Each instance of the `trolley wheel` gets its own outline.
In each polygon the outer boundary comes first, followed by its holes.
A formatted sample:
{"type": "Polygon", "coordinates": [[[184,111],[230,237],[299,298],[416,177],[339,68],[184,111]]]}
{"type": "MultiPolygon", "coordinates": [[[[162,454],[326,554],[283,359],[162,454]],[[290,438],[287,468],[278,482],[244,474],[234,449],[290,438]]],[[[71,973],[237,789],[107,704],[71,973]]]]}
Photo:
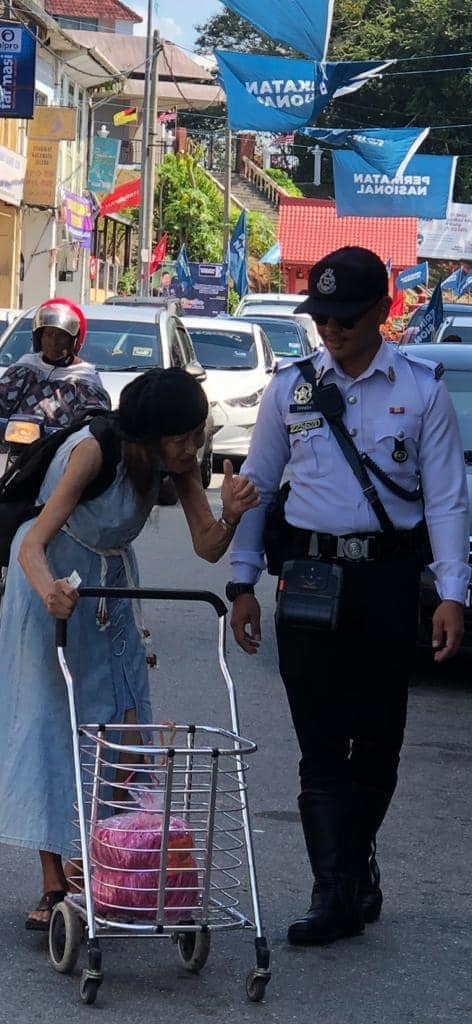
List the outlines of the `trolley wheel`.
{"type": "Polygon", "coordinates": [[[254,972],[250,972],[246,979],[246,992],[250,1001],[255,1002],[259,1002],[264,999],[266,987],[270,979],[270,974],[266,977],[260,975],[254,972]]]}
{"type": "Polygon", "coordinates": [[[194,973],[198,973],[205,965],[209,955],[211,943],[211,939],[210,932],[183,932],[178,935],[177,945],[180,961],[187,971],[194,973]]]}
{"type": "Polygon", "coordinates": [[[80,917],[68,903],[60,902],[55,905],[52,912],[49,930],[49,952],[52,965],[57,972],[64,973],[71,973],[75,968],[79,954],[83,931],[83,926],[80,917]]]}
{"type": "Polygon", "coordinates": [[[80,995],[81,1001],[85,1004],[90,1005],[95,1002],[102,978],[92,978],[88,976],[86,971],[84,971],[80,983],[80,995]]]}

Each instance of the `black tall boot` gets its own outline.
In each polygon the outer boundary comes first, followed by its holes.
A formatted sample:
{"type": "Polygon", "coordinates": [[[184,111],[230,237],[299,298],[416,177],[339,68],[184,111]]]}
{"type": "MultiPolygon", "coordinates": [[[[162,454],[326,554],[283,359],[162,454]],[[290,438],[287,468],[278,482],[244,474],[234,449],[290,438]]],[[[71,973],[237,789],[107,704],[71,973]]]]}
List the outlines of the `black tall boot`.
{"type": "Polygon", "coordinates": [[[350,824],[350,795],[346,789],[332,788],[302,791],[299,798],[299,806],[307,849],[315,881],[310,908],[305,916],[291,924],[288,930],[288,942],[294,945],[321,945],[342,937],[361,933],[364,927],[359,908],[354,906],[348,873],[348,844],[350,824]]]}
{"type": "Polygon", "coordinates": [[[383,901],[383,895],[380,886],[380,871],[376,858],[376,834],[384,819],[392,797],[392,793],[353,783],[353,816],[351,870],[354,885],[357,890],[357,904],[366,923],[372,923],[379,918],[383,901]]]}

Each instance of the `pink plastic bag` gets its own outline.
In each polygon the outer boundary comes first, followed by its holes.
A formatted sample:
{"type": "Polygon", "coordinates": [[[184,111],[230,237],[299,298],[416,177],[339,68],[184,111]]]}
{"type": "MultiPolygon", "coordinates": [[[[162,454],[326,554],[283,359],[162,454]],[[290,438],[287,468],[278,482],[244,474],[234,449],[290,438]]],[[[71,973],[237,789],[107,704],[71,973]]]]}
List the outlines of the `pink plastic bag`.
{"type": "MultiPolygon", "coordinates": [[[[162,817],[160,811],[142,809],[113,816],[96,823],[91,841],[92,889],[96,910],[104,914],[120,916],[123,912],[142,918],[155,918],[157,908],[161,861],[162,817]]],[[[172,816],[169,824],[165,908],[167,922],[177,922],[192,917],[191,911],[198,906],[198,878],[193,852],[193,838],[185,822],[172,816]]],[[[156,803],[156,795],[140,793],[138,799],[149,807],[156,803]]]]}

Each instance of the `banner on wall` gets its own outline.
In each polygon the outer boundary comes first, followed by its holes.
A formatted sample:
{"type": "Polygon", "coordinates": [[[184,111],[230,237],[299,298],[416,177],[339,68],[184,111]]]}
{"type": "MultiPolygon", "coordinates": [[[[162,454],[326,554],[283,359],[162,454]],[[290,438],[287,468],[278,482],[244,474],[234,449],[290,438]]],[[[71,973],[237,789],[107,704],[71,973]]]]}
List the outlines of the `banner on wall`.
{"type": "Polygon", "coordinates": [[[286,44],[294,49],[316,60],[325,59],[331,27],[334,0],[293,0],[289,3],[284,0],[270,0],[270,3],[262,4],[257,0],[227,0],[226,6],[247,20],[270,38],[286,44]]]}
{"type": "Polygon", "coordinates": [[[392,61],[318,62],[222,51],[216,50],[215,54],[226,93],[228,112],[228,126],[233,130],[247,130],[279,132],[300,128],[311,123],[326,106],[332,98],[356,91],[387,67],[392,61]]]}
{"type": "Polygon", "coordinates": [[[188,314],[214,317],[221,313],[226,313],[227,305],[227,284],[224,264],[197,263],[193,262],[188,263],[190,279],[185,282],[180,280],[176,263],[167,261],[153,279],[155,294],[162,297],[178,298],[181,302],[183,310],[188,314]]]}
{"type": "Polygon", "coordinates": [[[441,259],[472,259],[472,204],[450,203],[446,219],[442,220],[420,220],[418,227],[418,255],[441,259]]]}
{"type": "Polygon", "coordinates": [[[36,51],[36,37],[34,28],[10,21],[0,21],[0,117],[32,118],[34,109],[36,51]]]}
{"type": "Polygon", "coordinates": [[[29,139],[53,141],[75,141],[77,133],[77,112],[74,107],[44,106],[34,106],[33,119],[29,127],[28,134],[29,139]]]}
{"type": "Polygon", "coordinates": [[[391,177],[395,177],[404,173],[410,161],[429,133],[430,128],[418,129],[384,129],[380,128],[370,129],[323,129],[315,127],[302,128],[301,134],[318,140],[341,146],[347,145],[378,171],[391,177]]]}
{"type": "Polygon", "coordinates": [[[445,218],[453,189],[457,158],[448,156],[415,156],[410,162],[407,173],[393,178],[379,172],[375,172],[367,162],[351,151],[333,152],[336,211],[339,216],[445,218]]]}
{"type": "Polygon", "coordinates": [[[34,206],[55,208],[57,204],[58,142],[30,139],[28,143],[28,150],[23,200],[26,204],[34,206]]]}
{"type": "Polygon", "coordinates": [[[72,240],[79,243],[81,248],[90,250],[94,224],[93,208],[91,200],[86,197],[66,191],[62,193],[62,219],[67,227],[72,240]]]}
{"type": "Polygon", "coordinates": [[[23,198],[26,167],[26,159],[22,156],[11,150],[6,147],[0,145],[0,200],[8,204],[15,206],[20,206],[23,198]]]}
{"type": "Polygon", "coordinates": [[[102,138],[98,137],[94,139],[93,152],[93,157],[88,176],[87,187],[90,191],[99,192],[109,192],[114,188],[121,145],[121,140],[114,138],[102,138]]]}

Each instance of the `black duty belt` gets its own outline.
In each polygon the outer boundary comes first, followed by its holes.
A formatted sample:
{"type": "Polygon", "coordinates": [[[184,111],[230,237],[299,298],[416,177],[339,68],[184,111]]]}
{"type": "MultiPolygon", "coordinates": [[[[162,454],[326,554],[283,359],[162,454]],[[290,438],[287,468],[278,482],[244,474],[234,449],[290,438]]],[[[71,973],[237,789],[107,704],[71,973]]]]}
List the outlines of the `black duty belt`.
{"type": "Polygon", "coordinates": [[[421,523],[411,530],[399,530],[388,534],[380,533],[356,533],[340,536],[303,530],[292,526],[291,529],[294,546],[297,550],[296,557],[306,556],[316,558],[324,558],[347,561],[352,563],[364,561],[387,561],[398,558],[425,564],[432,560],[425,548],[425,524],[421,523]]]}

